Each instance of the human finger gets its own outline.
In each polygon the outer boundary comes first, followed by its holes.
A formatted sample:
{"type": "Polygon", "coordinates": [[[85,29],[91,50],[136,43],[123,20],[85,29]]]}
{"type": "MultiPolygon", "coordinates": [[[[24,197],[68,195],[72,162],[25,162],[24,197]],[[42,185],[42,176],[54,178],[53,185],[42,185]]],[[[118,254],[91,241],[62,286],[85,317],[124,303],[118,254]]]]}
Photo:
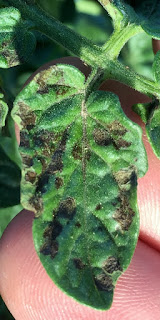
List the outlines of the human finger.
{"type": "Polygon", "coordinates": [[[113,304],[109,311],[98,311],[82,305],[66,295],[54,284],[47,274],[40,261],[35,251],[33,243],[31,226],[32,227],[33,214],[27,211],[23,211],[14,218],[6,230],[1,240],[0,251],[0,264],[1,268],[0,277],[0,288],[3,299],[16,320],[37,320],[41,319],[46,320],[113,320],[159,320],[160,316],[160,298],[159,287],[160,267],[160,254],[155,250],[140,241],[139,242],[132,261],[128,269],[119,280],[115,292],[113,304]]]}

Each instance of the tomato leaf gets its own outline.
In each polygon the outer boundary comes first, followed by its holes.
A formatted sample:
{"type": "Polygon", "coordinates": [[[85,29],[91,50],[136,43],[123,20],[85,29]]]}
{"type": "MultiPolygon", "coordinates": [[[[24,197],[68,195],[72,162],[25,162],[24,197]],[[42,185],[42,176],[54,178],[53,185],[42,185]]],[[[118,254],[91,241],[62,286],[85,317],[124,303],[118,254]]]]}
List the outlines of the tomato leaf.
{"type": "Polygon", "coordinates": [[[160,159],[160,106],[158,102],[158,105],[155,106],[150,114],[150,116],[148,119],[148,123],[147,121],[146,128],[147,136],[152,147],[154,152],[159,159],[160,159]]]}
{"type": "MultiPolygon", "coordinates": [[[[17,144],[15,134],[14,124],[13,121],[8,114],[8,106],[3,99],[3,94],[0,94],[0,194],[2,195],[0,198],[0,208],[4,208],[16,205],[20,203],[20,185],[21,175],[19,166],[21,162],[19,156],[17,148],[17,144]]],[[[2,215],[1,218],[2,220],[2,215]]]]}
{"type": "Polygon", "coordinates": [[[12,7],[0,8],[0,68],[9,68],[18,65],[22,62],[25,62],[33,52],[35,48],[36,43],[36,39],[34,35],[29,29],[33,26],[31,22],[22,20],[20,11],[17,9],[12,7]]]}
{"type": "MultiPolygon", "coordinates": [[[[20,168],[21,164],[21,160],[19,156],[17,144],[15,134],[15,130],[13,121],[8,114],[5,124],[5,127],[3,127],[0,133],[0,194],[2,195],[0,198],[0,208],[5,208],[9,207],[14,206],[20,203],[20,190],[21,172],[20,168]]],[[[2,220],[2,215],[1,218],[2,220]]]]}
{"type": "Polygon", "coordinates": [[[23,170],[21,186],[21,202],[24,207],[35,212],[35,219],[33,225],[33,234],[35,247],[42,263],[52,279],[62,290],[82,303],[98,309],[107,309],[111,306],[115,284],[122,272],[128,267],[136,245],[139,229],[139,221],[136,200],[137,176],[143,176],[147,169],[147,164],[145,152],[141,138],[142,134],[140,128],[126,117],[122,110],[117,96],[112,93],[100,91],[93,92],[87,98],[84,74],[72,66],[59,64],[37,74],[33,79],[20,93],[16,99],[12,113],[13,118],[19,124],[21,131],[21,138],[20,151],[23,163],[23,170]]]}
{"type": "Polygon", "coordinates": [[[160,51],[158,51],[155,56],[154,59],[154,60],[152,68],[154,76],[156,82],[160,84],[160,51]]]}
{"type": "Polygon", "coordinates": [[[141,26],[144,31],[148,34],[157,39],[160,39],[160,21],[159,17],[160,7],[160,2],[156,0],[150,1],[152,0],[141,0],[143,1],[135,0],[136,1],[128,0],[108,0],[105,5],[105,1],[104,0],[105,7],[114,19],[116,20],[116,16],[118,13],[118,17],[119,23],[133,23],[141,26]]]}
{"type": "Polygon", "coordinates": [[[146,125],[146,131],[148,139],[156,156],[159,158],[160,158],[160,106],[159,101],[155,100],[150,103],[140,103],[133,106],[133,110],[140,116],[142,120],[146,125]]]}
{"type": "Polygon", "coordinates": [[[6,117],[8,113],[8,106],[4,100],[3,102],[3,94],[0,93],[0,132],[2,128],[5,124],[6,117]]]}

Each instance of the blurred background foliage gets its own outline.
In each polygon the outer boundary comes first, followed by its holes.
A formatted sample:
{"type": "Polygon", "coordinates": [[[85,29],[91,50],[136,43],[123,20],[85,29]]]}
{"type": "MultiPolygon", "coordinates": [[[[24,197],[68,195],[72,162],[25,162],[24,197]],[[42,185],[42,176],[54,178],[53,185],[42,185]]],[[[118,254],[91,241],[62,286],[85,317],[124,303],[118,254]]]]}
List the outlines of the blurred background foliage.
{"type": "MultiPolygon", "coordinates": [[[[82,35],[92,40],[97,44],[102,45],[106,42],[113,30],[111,20],[106,12],[96,0],[36,0],[37,4],[40,6],[52,16],[59,20],[82,35]]],[[[0,69],[0,85],[5,91],[8,97],[13,100],[29,76],[38,68],[43,64],[57,58],[70,55],[68,52],[58,45],[50,41],[47,37],[35,31],[37,42],[37,46],[35,51],[22,66],[13,67],[7,70],[3,69],[0,69]]],[[[140,34],[140,35],[133,37],[124,47],[120,56],[121,61],[131,67],[137,72],[152,78],[151,65],[153,61],[153,56],[150,37],[144,34],[140,34]]]]}
{"type": "MultiPolygon", "coordinates": [[[[111,19],[105,11],[96,0],[36,0],[37,4],[52,16],[59,20],[77,32],[91,40],[98,45],[102,45],[106,42],[113,30],[111,19]]],[[[3,92],[10,108],[12,108],[12,103],[27,79],[32,73],[42,65],[54,59],[70,55],[65,49],[52,42],[46,37],[35,31],[37,42],[36,50],[23,65],[6,69],[0,69],[0,91],[3,92]]],[[[152,70],[153,56],[151,38],[143,33],[132,38],[123,48],[119,58],[121,62],[130,67],[137,72],[152,79],[152,70]]],[[[0,237],[8,224],[21,209],[21,207],[18,203],[19,196],[17,195],[9,208],[5,206],[1,206],[0,211],[0,237]]],[[[7,310],[2,300],[0,302],[0,319],[6,320],[13,319],[12,315],[7,310]]],[[[0,7],[2,7],[5,0],[0,1],[0,7]]],[[[0,189],[3,189],[0,176],[0,189]]],[[[9,137],[12,139],[14,138],[11,133],[9,137]]],[[[11,192],[7,195],[11,198],[11,192]]]]}

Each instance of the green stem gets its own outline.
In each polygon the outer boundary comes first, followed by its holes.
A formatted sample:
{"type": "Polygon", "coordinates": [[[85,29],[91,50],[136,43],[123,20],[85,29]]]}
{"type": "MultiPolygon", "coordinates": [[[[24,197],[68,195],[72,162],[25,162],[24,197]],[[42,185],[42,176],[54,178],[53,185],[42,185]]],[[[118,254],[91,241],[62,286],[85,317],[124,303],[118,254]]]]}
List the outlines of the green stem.
{"type": "Polygon", "coordinates": [[[119,54],[121,50],[125,44],[130,38],[139,33],[142,32],[142,28],[141,27],[134,24],[128,24],[125,28],[119,29],[115,29],[115,30],[109,39],[103,47],[103,52],[106,52],[107,56],[110,59],[115,59],[119,54]]]}
{"type": "Polygon", "coordinates": [[[24,18],[33,21],[35,24],[35,30],[39,31],[48,37],[53,41],[59,44],[65,48],[70,52],[75,55],[79,57],[89,65],[95,65],[97,57],[101,52],[101,48],[97,46],[89,40],[83,37],[64,25],[63,24],[47,14],[40,8],[36,6],[32,5],[28,5],[22,0],[6,0],[6,4],[7,3],[19,10],[24,18]]]}
{"type": "Polygon", "coordinates": [[[145,77],[136,73],[116,60],[117,61],[108,61],[108,66],[106,70],[106,74],[107,73],[104,77],[110,79],[116,80],[136,90],[149,96],[150,97],[156,96],[159,100],[160,98],[160,85],[153,81],[148,79],[145,77]]]}
{"type": "Polygon", "coordinates": [[[114,27],[114,29],[119,29],[120,24],[121,26],[121,28],[123,24],[124,28],[126,26],[126,22],[124,18],[122,13],[113,5],[111,1],[107,0],[99,0],[97,1],[101,4],[111,17],[113,21],[114,27]]]}
{"type": "Polygon", "coordinates": [[[98,68],[93,68],[88,78],[87,79],[85,86],[85,99],[87,100],[89,95],[90,95],[91,92],[98,90],[103,80],[104,76],[104,70],[99,68],[97,69],[98,68]]]}
{"type": "MultiPolygon", "coordinates": [[[[114,58],[116,58],[125,42],[134,34],[140,32],[140,29],[132,24],[121,27],[114,32],[109,41],[105,44],[103,48],[97,46],[87,39],[78,34],[55,19],[46,14],[43,10],[36,6],[32,5],[28,5],[22,0],[4,0],[10,5],[19,9],[24,18],[34,22],[37,30],[49,37],[52,41],[56,42],[80,58],[94,69],[100,70],[100,76],[98,80],[112,79],[117,80],[141,92],[150,96],[154,96],[160,99],[160,92],[158,84],[128,69],[114,58]],[[102,77],[103,72],[104,76],[102,77]]],[[[112,6],[111,2],[106,0],[97,0],[107,6],[112,6]]]]}

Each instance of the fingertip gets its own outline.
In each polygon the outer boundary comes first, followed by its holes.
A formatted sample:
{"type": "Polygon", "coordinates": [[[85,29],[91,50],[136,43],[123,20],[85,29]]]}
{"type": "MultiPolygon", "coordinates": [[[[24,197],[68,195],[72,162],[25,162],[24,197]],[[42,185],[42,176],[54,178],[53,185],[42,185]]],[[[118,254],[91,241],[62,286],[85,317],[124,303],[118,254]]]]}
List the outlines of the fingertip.
{"type": "Polygon", "coordinates": [[[136,315],[136,320],[149,319],[159,320],[160,316],[160,308],[158,304],[159,298],[158,299],[159,285],[157,281],[160,275],[160,256],[157,252],[140,241],[137,247],[136,252],[128,269],[119,280],[116,289],[113,304],[111,309],[107,311],[98,311],[82,305],[66,295],[58,288],[54,284],[45,271],[35,251],[32,236],[32,222],[34,217],[33,213],[24,210],[13,220],[6,230],[2,238],[1,244],[0,267],[1,265],[0,282],[2,296],[6,304],[16,320],[37,320],[41,319],[72,320],[76,319],[79,320],[123,320],[127,319],[134,320],[136,315]],[[150,308],[153,304],[154,309],[150,308]]]}
{"type": "Polygon", "coordinates": [[[160,49],[160,40],[152,39],[152,45],[154,54],[156,54],[160,49]]]}

